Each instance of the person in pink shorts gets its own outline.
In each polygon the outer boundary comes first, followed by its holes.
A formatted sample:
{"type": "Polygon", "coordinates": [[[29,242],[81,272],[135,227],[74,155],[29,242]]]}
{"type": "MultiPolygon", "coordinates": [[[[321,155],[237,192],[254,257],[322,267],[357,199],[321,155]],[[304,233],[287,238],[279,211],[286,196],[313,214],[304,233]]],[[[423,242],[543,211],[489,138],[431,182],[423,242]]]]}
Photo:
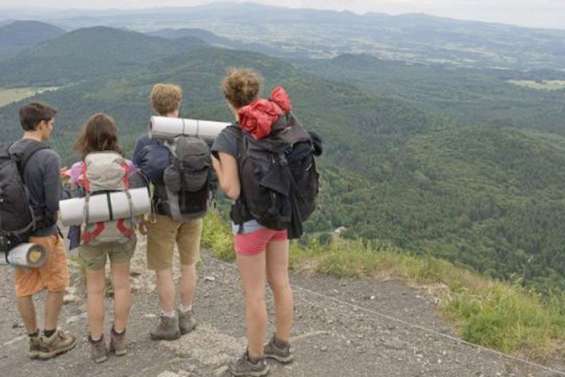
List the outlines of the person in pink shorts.
{"type": "MultiPolygon", "coordinates": [[[[244,355],[229,367],[233,376],[266,376],[270,371],[265,359],[272,359],[283,364],[292,362],[293,358],[289,342],[294,310],[293,295],[289,280],[289,243],[287,230],[277,230],[269,229],[261,225],[254,218],[247,218],[232,224],[234,236],[234,246],[245,298],[246,318],[246,331],[248,346],[244,355]],[[267,329],[267,312],[265,298],[265,286],[268,281],[274,295],[276,318],[276,331],[268,344],[264,345],[267,329]]],[[[222,131],[212,147],[213,164],[218,177],[220,186],[227,196],[236,202],[232,210],[241,202],[240,194],[241,190],[237,159],[239,154],[239,139],[241,130],[246,124],[240,125],[240,115],[258,101],[266,101],[258,99],[262,79],[255,71],[246,69],[231,69],[223,81],[223,90],[229,106],[236,119],[236,123],[222,131]]],[[[273,124],[264,124],[265,128],[269,129],[273,124]]]]}

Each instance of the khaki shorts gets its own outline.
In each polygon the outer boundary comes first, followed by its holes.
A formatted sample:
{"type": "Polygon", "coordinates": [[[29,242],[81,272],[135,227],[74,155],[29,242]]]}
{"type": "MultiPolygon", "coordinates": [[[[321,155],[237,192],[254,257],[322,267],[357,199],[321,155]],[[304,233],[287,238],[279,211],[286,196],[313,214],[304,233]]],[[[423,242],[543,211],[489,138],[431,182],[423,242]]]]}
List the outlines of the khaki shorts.
{"type": "Polygon", "coordinates": [[[15,288],[17,297],[25,297],[33,295],[46,288],[50,292],[62,292],[69,286],[69,272],[67,262],[66,250],[62,239],[57,235],[52,235],[43,237],[31,237],[29,242],[43,246],[47,251],[47,259],[44,265],[38,268],[29,268],[15,267],[15,288]]]}
{"type": "Polygon", "coordinates": [[[134,239],[124,244],[116,243],[109,243],[104,245],[90,246],[83,245],[79,247],[79,260],[83,267],[89,270],[97,271],[105,268],[107,259],[110,259],[110,264],[116,264],[129,263],[135,251],[136,245],[136,239],[134,239]]]}
{"type": "Polygon", "coordinates": [[[200,245],[203,226],[203,219],[194,220],[188,223],[180,223],[167,216],[157,215],[156,221],[148,224],[147,229],[147,262],[149,270],[160,271],[172,268],[173,254],[175,244],[177,244],[180,257],[180,261],[183,266],[187,266],[197,263],[200,259],[200,245]]]}

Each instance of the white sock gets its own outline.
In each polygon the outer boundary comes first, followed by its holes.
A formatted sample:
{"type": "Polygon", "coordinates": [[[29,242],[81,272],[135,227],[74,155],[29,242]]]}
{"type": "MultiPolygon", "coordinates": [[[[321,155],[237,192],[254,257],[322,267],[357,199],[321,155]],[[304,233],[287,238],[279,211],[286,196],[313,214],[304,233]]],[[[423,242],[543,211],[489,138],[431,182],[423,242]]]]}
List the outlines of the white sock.
{"type": "Polygon", "coordinates": [[[184,306],[186,305],[180,304],[179,309],[182,313],[187,313],[191,311],[192,311],[192,305],[184,306]]]}
{"type": "Polygon", "coordinates": [[[174,310],[170,312],[166,312],[162,310],[161,311],[161,316],[163,316],[169,318],[174,318],[175,316],[175,312],[174,310]]]}

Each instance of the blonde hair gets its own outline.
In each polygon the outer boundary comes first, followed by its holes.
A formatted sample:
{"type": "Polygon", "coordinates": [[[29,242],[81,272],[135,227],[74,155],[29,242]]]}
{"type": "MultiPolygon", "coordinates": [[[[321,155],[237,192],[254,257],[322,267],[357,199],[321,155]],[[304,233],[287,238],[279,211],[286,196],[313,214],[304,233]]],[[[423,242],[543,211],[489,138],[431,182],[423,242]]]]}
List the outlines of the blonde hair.
{"type": "Polygon", "coordinates": [[[183,95],[182,90],[178,85],[170,84],[166,84],[160,83],[153,86],[150,96],[152,108],[160,115],[165,115],[170,113],[179,109],[181,104],[183,95]]]}
{"type": "Polygon", "coordinates": [[[230,68],[227,73],[222,83],[222,86],[225,97],[234,108],[238,109],[249,104],[258,98],[263,80],[262,76],[257,72],[255,70],[243,68],[230,68]]]}

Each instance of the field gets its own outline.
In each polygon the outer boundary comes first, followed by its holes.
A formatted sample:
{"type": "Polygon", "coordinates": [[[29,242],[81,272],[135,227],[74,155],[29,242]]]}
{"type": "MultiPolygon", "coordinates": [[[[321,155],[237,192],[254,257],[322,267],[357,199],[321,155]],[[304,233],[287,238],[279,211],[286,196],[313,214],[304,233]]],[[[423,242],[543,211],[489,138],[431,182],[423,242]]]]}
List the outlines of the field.
{"type": "Polygon", "coordinates": [[[542,80],[538,81],[524,80],[510,80],[509,82],[515,85],[532,89],[552,91],[565,89],[565,80],[542,80]]]}
{"type": "Polygon", "coordinates": [[[29,97],[48,91],[53,91],[59,88],[53,87],[46,87],[42,88],[30,87],[24,87],[22,88],[5,88],[7,89],[0,88],[0,107],[7,105],[11,103],[16,102],[29,97]]]}

